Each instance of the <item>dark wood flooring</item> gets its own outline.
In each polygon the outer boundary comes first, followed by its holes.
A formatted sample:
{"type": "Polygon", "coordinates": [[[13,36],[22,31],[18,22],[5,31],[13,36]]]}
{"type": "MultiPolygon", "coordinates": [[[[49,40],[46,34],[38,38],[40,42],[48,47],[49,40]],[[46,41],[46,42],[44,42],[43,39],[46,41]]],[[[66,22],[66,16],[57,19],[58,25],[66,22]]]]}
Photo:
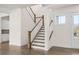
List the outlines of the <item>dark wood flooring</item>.
{"type": "Polygon", "coordinates": [[[9,46],[9,44],[7,43],[3,43],[1,44],[0,45],[0,55],[79,55],[79,49],[73,49],[67,48],[57,47],[53,47],[48,51],[41,50],[39,49],[34,49],[30,50],[26,47],[28,46],[19,47],[13,46],[9,46]]]}

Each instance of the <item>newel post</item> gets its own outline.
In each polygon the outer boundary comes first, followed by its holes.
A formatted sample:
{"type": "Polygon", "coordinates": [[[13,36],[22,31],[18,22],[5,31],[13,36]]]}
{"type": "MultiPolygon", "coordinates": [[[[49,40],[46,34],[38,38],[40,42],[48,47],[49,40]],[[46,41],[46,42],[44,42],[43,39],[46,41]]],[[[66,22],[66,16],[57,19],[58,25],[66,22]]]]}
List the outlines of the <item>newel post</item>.
{"type": "Polygon", "coordinates": [[[42,15],[42,17],[43,23],[42,23],[44,27],[44,15],[42,15]]]}
{"type": "Polygon", "coordinates": [[[28,48],[31,49],[31,31],[28,31],[28,48]]]}

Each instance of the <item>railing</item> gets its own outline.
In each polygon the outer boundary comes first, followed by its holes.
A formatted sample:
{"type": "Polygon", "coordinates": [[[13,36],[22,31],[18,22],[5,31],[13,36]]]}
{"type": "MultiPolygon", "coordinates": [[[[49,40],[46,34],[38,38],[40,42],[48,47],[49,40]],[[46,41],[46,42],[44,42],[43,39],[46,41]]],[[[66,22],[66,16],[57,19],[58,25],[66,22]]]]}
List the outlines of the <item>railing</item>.
{"type": "Polygon", "coordinates": [[[36,24],[36,16],[31,7],[29,7],[34,16],[34,21],[36,24]]]}
{"type": "Polygon", "coordinates": [[[31,50],[32,42],[33,42],[35,38],[38,33],[42,26],[44,26],[44,15],[43,15],[38,22],[31,31],[28,31],[28,37],[29,35],[28,39],[29,37],[28,48],[30,48],[31,50]],[[37,33],[33,33],[33,32],[37,27],[40,27],[37,32],[37,33]],[[32,32],[34,36],[35,37],[32,36],[32,32]],[[41,23],[41,25],[39,26],[38,25],[41,23]],[[34,35],[34,34],[35,34],[36,35],[34,35]]]}
{"type": "Polygon", "coordinates": [[[49,24],[50,27],[53,22],[53,20],[51,20],[49,24]]]}
{"type": "Polygon", "coordinates": [[[49,41],[50,40],[53,33],[53,29],[49,37],[49,41]]]}
{"type": "Polygon", "coordinates": [[[36,22],[36,16],[31,7],[27,7],[27,9],[26,9],[28,13],[31,17],[35,24],[36,22]]]}
{"type": "Polygon", "coordinates": [[[33,8],[29,7],[32,13],[35,15],[35,14],[32,9],[33,8]]]}
{"type": "Polygon", "coordinates": [[[32,19],[34,21],[33,17],[31,15],[27,9],[26,9],[28,13],[32,19]]]}
{"type": "MultiPolygon", "coordinates": [[[[53,32],[53,30],[52,30],[49,37],[49,41],[51,39],[53,32]]],[[[51,20],[49,24],[49,28],[53,22],[53,20],[51,20]]]]}

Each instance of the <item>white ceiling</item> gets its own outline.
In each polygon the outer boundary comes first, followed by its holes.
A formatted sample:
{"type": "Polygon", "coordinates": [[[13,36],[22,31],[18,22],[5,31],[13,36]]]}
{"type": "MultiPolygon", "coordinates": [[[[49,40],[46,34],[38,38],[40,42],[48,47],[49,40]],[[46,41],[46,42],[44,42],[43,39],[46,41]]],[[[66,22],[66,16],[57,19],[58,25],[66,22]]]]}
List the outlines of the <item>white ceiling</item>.
{"type": "Polygon", "coordinates": [[[0,4],[0,13],[7,13],[11,10],[15,8],[24,8],[22,7],[32,6],[36,4],[0,4]]]}
{"type": "Polygon", "coordinates": [[[42,6],[52,9],[64,8],[69,7],[74,5],[76,4],[47,4],[42,6]]]}
{"type": "MultiPolygon", "coordinates": [[[[37,5],[35,4],[0,4],[0,13],[6,13],[11,10],[15,8],[19,8],[20,6],[20,8],[30,6],[37,5]]],[[[42,6],[48,8],[53,9],[62,8],[65,7],[63,8],[68,7],[74,5],[72,4],[42,4],[42,6]]]]}

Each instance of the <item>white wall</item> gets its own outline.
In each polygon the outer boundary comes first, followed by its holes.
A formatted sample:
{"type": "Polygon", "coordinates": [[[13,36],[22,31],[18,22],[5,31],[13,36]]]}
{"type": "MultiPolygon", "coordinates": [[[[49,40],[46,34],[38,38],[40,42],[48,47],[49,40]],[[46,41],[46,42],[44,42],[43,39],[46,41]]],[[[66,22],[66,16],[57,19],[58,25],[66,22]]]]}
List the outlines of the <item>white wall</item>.
{"type": "Polygon", "coordinates": [[[32,29],[35,25],[34,21],[32,19],[25,8],[23,8],[21,9],[22,13],[22,16],[21,14],[22,18],[21,23],[22,21],[21,27],[22,25],[21,29],[21,33],[22,39],[21,37],[22,41],[21,39],[21,44],[24,45],[28,43],[28,31],[31,31],[32,29]]]}
{"type": "Polygon", "coordinates": [[[21,9],[19,8],[12,10],[10,14],[10,33],[9,36],[10,34],[9,39],[10,45],[22,46],[21,45],[21,9]]]}

